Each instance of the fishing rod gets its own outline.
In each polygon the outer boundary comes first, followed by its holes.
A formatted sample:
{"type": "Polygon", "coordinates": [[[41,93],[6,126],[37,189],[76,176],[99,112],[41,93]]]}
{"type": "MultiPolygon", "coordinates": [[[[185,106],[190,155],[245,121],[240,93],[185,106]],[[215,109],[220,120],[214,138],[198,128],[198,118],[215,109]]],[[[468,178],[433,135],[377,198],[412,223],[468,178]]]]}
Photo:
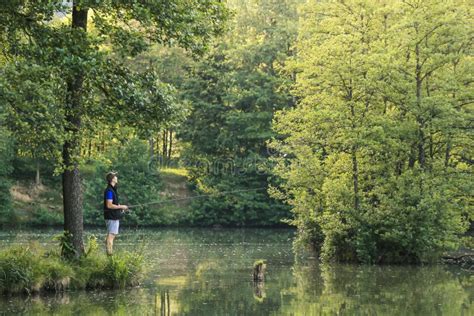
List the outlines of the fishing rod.
{"type": "Polygon", "coordinates": [[[267,187],[262,187],[258,188],[246,189],[239,190],[225,191],[208,194],[205,194],[194,196],[182,198],[168,200],[162,201],[157,201],[140,204],[132,205],[128,206],[129,209],[132,208],[149,205],[156,205],[179,201],[196,199],[199,198],[211,196],[216,195],[220,195],[230,193],[244,192],[251,191],[257,191],[267,189],[267,187]]]}

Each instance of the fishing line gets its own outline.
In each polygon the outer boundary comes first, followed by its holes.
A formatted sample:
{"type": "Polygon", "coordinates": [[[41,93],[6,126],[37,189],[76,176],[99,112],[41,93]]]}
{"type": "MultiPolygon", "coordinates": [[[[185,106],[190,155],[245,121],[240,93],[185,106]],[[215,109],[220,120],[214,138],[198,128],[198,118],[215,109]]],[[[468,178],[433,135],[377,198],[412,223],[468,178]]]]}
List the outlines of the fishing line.
{"type": "Polygon", "coordinates": [[[246,189],[229,191],[225,191],[208,194],[205,194],[194,196],[183,198],[174,199],[162,201],[156,201],[147,203],[132,205],[128,206],[128,208],[135,208],[140,206],[153,205],[165,204],[166,203],[178,201],[189,200],[205,197],[224,194],[240,192],[254,191],[265,190],[268,188],[266,187],[262,187],[260,188],[246,189]]]}

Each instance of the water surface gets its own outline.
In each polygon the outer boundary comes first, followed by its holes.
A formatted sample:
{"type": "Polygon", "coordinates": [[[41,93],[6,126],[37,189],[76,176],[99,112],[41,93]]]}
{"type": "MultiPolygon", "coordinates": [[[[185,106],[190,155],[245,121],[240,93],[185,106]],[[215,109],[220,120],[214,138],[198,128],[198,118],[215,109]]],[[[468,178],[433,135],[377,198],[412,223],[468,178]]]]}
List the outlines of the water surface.
{"type": "MultiPolygon", "coordinates": [[[[322,265],[309,256],[295,257],[291,248],[295,231],[288,229],[160,229],[142,230],[123,229],[115,244],[115,251],[132,250],[143,247],[147,263],[145,280],[139,288],[123,290],[93,291],[72,291],[58,294],[6,297],[0,297],[0,314],[45,315],[474,315],[474,275],[459,268],[436,265],[430,266],[392,266],[322,265]],[[267,263],[266,279],[264,283],[254,284],[251,277],[253,263],[259,259],[265,259],[267,263]]],[[[27,244],[32,241],[53,245],[52,236],[59,232],[51,230],[0,232],[0,248],[15,244],[27,244]]],[[[87,235],[94,234],[103,239],[103,230],[87,230],[87,235]]]]}

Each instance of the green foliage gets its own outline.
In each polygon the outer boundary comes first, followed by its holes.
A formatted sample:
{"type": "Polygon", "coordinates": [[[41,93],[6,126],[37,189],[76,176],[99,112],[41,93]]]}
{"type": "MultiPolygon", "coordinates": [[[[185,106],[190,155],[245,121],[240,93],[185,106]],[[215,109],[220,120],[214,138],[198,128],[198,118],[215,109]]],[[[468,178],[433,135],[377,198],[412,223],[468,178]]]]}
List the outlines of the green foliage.
{"type": "Polygon", "coordinates": [[[112,286],[118,288],[123,288],[127,286],[131,286],[138,285],[135,278],[141,271],[143,263],[143,256],[128,252],[120,253],[120,256],[112,256],[108,258],[107,264],[103,273],[112,286]]]}
{"type": "Polygon", "coordinates": [[[1,75],[0,84],[0,100],[9,106],[8,109],[6,122],[17,140],[15,148],[19,157],[31,157],[37,160],[41,158],[54,161],[60,161],[62,136],[64,133],[63,126],[64,113],[59,104],[64,97],[64,85],[60,83],[57,71],[53,75],[51,67],[43,66],[25,61],[24,63],[6,64],[0,71],[1,75]]]}
{"type": "Polygon", "coordinates": [[[0,253],[0,293],[26,293],[37,292],[43,289],[52,290],[62,290],[68,285],[70,276],[73,274],[73,270],[62,262],[59,257],[46,257],[43,249],[38,245],[33,244],[28,247],[15,247],[4,250],[0,253]]]}
{"type": "Polygon", "coordinates": [[[147,136],[165,122],[178,105],[174,100],[172,87],[159,81],[153,70],[135,71],[125,66],[123,60],[141,53],[154,43],[180,46],[198,55],[204,51],[210,38],[222,32],[228,13],[224,3],[216,0],[134,1],[95,1],[78,0],[67,3],[60,1],[13,1],[0,3],[0,41],[5,62],[0,69],[0,104],[8,107],[8,119],[11,130],[21,141],[20,147],[27,155],[54,160],[57,173],[63,173],[65,219],[74,218],[63,222],[74,235],[76,251],[80,252],[82,248],[82,192],[79,186],[80,177],[77,168],[82,159],[81,145],[96,125],[106,122],[120,121],[136,129],[137,133],[147,136]]]}
{"type": "Polygon", "coordinates": [[[462,1],[447,3],[435,0],[422,2],[410,1],[381,2],[377,1],[347,1],[343,3],[330,1],[304,5],[297,46],[298,56],[286,68],[299,73],[293,90],[299,101],[297,108],[279,112],[274,122],[275,129],[281,136],[273,142],[273,148],[280,153],[273,171],[285,181],[272,194],[288,202],[292,207],[295,217],[292,223],[298,227],[300,244],[313,246],[325,260],[372,262],[412,262],[429,261],[441,251],[458,247],[460,235],[465,231],[472,216],[472,158],[472,131],[469,127],[473,117],[472,100],[472,58],[464,48],[470,46],[469,23],[472,13],[462,1]]]}
{"type": "Polygon", "coordinates": [[[62,225],[63,221],[63,215],[62,213],[55,210],[51,210],[47,208],[40,206],[36,208],[35,208],[32,215],[30,224],[40,226],[58,226],[62,225]]]}
{"type": "Polygon", "coordinates": [[[14,156],[13,151],[13,143],[11,139],[11,135],[3,124],[3,115],[1,107],[0,109],[0,226],[6,224],[12,224],[16,222],[15,215],[11,206],[10,185],[11,187],[9,176],[12,171],[12,161],[14,156]]]}
{"type": "Polygon", "coordinates": [[[132,252],[121,252],[117,253],[112,256],[107,256],[98,253],[98,248],[97,239],[94,235],[89,238],[86,253],[76,263],[76,272],[74,280],[74,286],[81,288],[95,289],[96,288],[122,288],[139,285],[142,275],[144,262],[143,255],[140,251],[132,252]]]}
{"type": "Polygon", "coordinates": [[[72,239],[72,235],[69,231],[65,231],[61,234],[59,234],[53,237],[53,240],[58,241],[58,245],[61,251],[60,252],[61,257],[67,260],[71,260],[75,258],[76,258],[76,252],[73,246],[72,239]]]}
{"type": "MultiPolygon", "coordinates": [[[[6,63],[1,67],[0,100],[9,107],[9,125],[19,139],[19,150],[28,155],[52,159],[60,165],[62,144],[69,141],[77,142],[99,122],[106,122],[113,118],[135,128],[141,133],[148,133],[168,120],[179,109],[173,97],[173,87],[159,81],[154,70],[149,67],[137,70],[124,62],[129,56],[135,56],[147,50],[152,43],[176,45],[199,55],[205,50],[210,37],[222,33],[228,13],[221,1],[184,1],[178,0],[167,3],[134,1],[130,2],[88,1],[73,2],[77,9],[93,12],[89,20],[88,30],[70,26],[70,20],[54,16],[59,11],[70,17],[72,8],[61,1],[55,1],[46,3],[22,2],[2,3],[0,13],[1,26],[0,39],[5,48],[6,63]],[[87,94],[76,93],[71,85],[75,78],[82,78],[80,84],[87,94]],[[79,129],[71,129],[71,125],[77,124],[77,119],[81,122],[79,129]]],[[[81,158],[77,148],[72,148],[71,153],[75,159],[81,158]]]]}
{"type": "Polygon", "coordinates": [[[8,253],[2,253],[0,261],[1,278],[0,283],[2,290],[2,295],[7,289],[11,289],[14,292],[19,292],[33,287],[35,282],[34,277],[33,265],[31,264],[31,260],[34,255],[30,253],[28,248],[19,248],[14,248],[8,253]]]}
{"type": "Polygon", "coordinates": [[[182,85],[184,97],[191,101],[192,110],[179,132],[180,139],[190,144],[183,155],[183,161],[191,171],[190,176],[199,194],[210,194],[208,198],[197,199],[193,204],[193,219],[195,223],[205,224],[242,225],[272,225],[279,224],[281,219],[288,215],[288,209],[283,205],[268,195],[265,190],[269,183],[268,158],[270,154],[266,147],[266,141],[275,135],[270,126],[274,110],[288,107],[293,99],[283,87],[292,77],[278,71],[292,53],[289,48],[296,35],[294,26],[296,22],[296,1],[230,1],[229,5],[235,12],[231,30],[213,48],[203,61],[197,63],[192,67],[189,77],[182,85]],[[236,193],[218,194],[235,190],[236,193]]]}
{"type": "Polygon", "coordinates": [[[105,175],[110,171],[106,162],[98,160],[89,160],[88,164],[80,167],[83,174],[83,180],[85,189],[84,194],[84,224],[100,225],[104,225],[103,212],[103,196],[106,185],[105,175]]]}
{"type": "Polygon", "coordinates": [[[253,266],[255,269],[258,265],[262,265],[266,264],[266,260],[264,259],[261,259],[257,260],[254,262],[253,266]]]}
{"type": "MultiPolygon", "coordinates": [[[[123,288],[138,285],[141,279],[143,270],[143,254],[131,252],[118,253],[109,258],[104,254],[99,254],[96,239],[91,236],[86,255],[74,260],[64,260],[57,250],[47,250],[38,244],[32,244],[27,247],[11,247],[0,252],[0,293],[4,294],[29,293],[43,291],[63,291],[69,289],[123,288]]],[[[66,242],[62,242],[62,252],[64,252],[64,246],[66,242]]],[[[60,239],[64,240],[66,235],[62,235],[60,239]]]]}
{"type": "Polygon", "coordinates": [[[87,248],[85,252],[85,255],[86,257],[94,253],[98,250],[99,247],[97,242],[97,238],[95,235],[91,235],[89,238],[87,248]]]}
{"type": "MultiPolygon", "coordinates": [[[[90,224],[98,224],[103,225],[103,193],[107,184],[105,177],[106,173],[112,170],[118,172],[119,183],[118,184],[118,192],[121,204],[132,205],[142,204],[152,202],[159,201],[159,191],[161,184],[159,176],[154,169],[149,166],[149,158],[147,144],[135,138],[129,141],[120,148],[112,148],[109,153],[110,160],[106,162],[96,161],[90,165],[90,171],[86,171],[84,180],[86,185],[85,198],[85,223],[90,224]]],[[[130,212],[124,217],[124,223],[131,225],[146,225],[161,224],[159,210],[154,209],[144,206],[132,208],[130,212]]]]}
{"type": "Polygon", "coordinates": [[[59,175],[55,175],[55,163],[51,160],[31,157],[31,156],[20,154],[18,146],[14,146],[14,150],[16,150],[17,154],[13,154],[14,158],[12,162],[13,170],[10,176],[11,179],[15,181],[26,181],[31,182],[35,181],[36,173],[38,170],[40,174],[40,183],[55,189],[59,191],[60,187],[57,183],[61,181],[59,175]]]}
{"type": "MultiPolygon", "coordinates": [[[[147,145],[137,139],[132,139],[124,147],[124,152],[117,155],[117,158],[112,161],[112,169],[116,170],[119,174],[120,181],[119,188],[123,204],[134,205],[148,203],[154,201],[159,201],[160,178],[156,171],[150,167],[149,162],[150,162],[147,145]]],[[[127,217],[127,221],[132,224],[141,224],[152,223],[156,219],[147,206],[133,208],[127,217]]]]}

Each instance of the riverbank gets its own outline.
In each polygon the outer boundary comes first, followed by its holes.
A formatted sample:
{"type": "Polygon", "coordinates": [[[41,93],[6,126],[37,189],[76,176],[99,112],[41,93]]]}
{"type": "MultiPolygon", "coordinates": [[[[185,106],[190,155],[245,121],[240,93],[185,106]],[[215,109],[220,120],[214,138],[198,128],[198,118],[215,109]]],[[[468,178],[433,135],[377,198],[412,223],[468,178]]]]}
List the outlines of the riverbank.
{"type": "MultiPolygon", "coordinates": [[[[2,250],[0,254],[0,294],[29,294],[41,292],[62,292],[67,290],[124,288],[139,285],[143,274],[143,254],[136,252],[119,252],[110,257],[98,252],[98,246],[96,237],[90,237],[85,253],[82,257],[66,256],[70,248],[63,240],[60,246],[47,247],[37,242],[31,242],[27,245],[19,246],[15,245],[2,250]]],[[[55,240],[62,239],[55,236],[55,240]]]]}

